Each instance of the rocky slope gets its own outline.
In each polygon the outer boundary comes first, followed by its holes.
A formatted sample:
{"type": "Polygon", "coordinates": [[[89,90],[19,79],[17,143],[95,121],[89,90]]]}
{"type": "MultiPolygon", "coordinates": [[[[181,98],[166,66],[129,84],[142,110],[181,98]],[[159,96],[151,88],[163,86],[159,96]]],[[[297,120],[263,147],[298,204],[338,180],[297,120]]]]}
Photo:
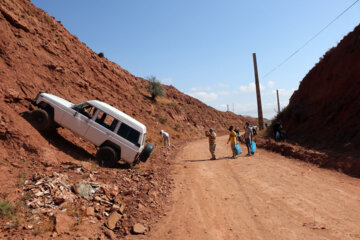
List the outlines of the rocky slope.
{"type": "Polygon", "coordinates": [[[291,98],[288,106],[276,119],[281,120],[290,140],[299,143],[310,148],[323,149],[328,152],[340,154],[332,165],[337,168],[344,169],[351,173],[360,174],[359,156],[360,136],[360,127],[359,123],[360,107],[360,24],[351,32],[335,47],[327,51],[317,64],[309,72],[302,81],[298,89],[291,98]]]}
{"type": "Polygon", "coordinates": [[[150,224],[156,220],[167,201],[166,197],[170,194],[172,180],[169,174],[172,154],[177,151],[182,141],[201,136],[206,128],[213,127],[220,133],[226,131],[227,126],[232,125],[242,126],[247,119],[231,113],[220,112],[187,95],[180,92],[172,86],[164,86],[165,96],[156,102],[151,101],[146,89],[147,81],[133,75],[116,64],[96,54],[52,17],[26,0],[0,0],[0,168],[1,172],[0,201],[0,238],[41,238],[75,236],[89,236],[102,238],[106,236],[123,236],[131,233],[135,223],[150,224]],[[93,157],[96,150],[93,146],[65,129],[61,129],[56,133],[40,133],[34,129],[28,120],[29,113],[33,108],[31,101],[39,91],[49,92],[73,102],[79,102],[90,99],[97,99],[107,102],[144,123],[148,129],[148,140],[156,144],[156,149],[150,160],[136,169],[109,169],[99,167],[93,157]],[[77,195],[74,186],[81,181],[94,182],[100,186],[96,200],[89,200],[77,195]],[[161,129],[169,132],[175,144],[170,148],[161,147],[159,133],[161,129]],[[112,229],[106,223],[114,211],[121,212],[121,220],[116,221],[112,229]],[[39,181],[51,181],[49,186],[40,188],[35,184],[39,181]],[[59,185],[53,183],[59,178],[66,182],[59,185]],[[113,206],[125,206],[123,213],[113,206]],[[71,224],[67,224],[70,215],[71,224]]]}

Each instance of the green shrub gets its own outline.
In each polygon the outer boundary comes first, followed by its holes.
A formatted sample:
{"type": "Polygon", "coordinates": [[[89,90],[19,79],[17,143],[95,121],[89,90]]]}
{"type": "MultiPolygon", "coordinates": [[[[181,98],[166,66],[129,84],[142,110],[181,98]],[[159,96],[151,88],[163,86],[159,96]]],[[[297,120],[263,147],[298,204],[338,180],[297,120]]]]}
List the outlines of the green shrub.
{"type": "Polygon", "coordinates": [[[161,85],[160,81],[155,78],[157,77],[152,76],[146,79],[149,81],[149,86],[148,84],[147,89],[151,95],[151,99],[154,101],[155,101],[157,96],[162,97],[164,95],[164,91],[162,86],[161,85]]]}
{"type": "Polygon", "coordinates": [[[105,53],[102,52],[98,53],[98,56],[101,58],[105,57],[104,56],[104,54],[105,53]]]}
{"type": "Polygon", "coordinates": [[[0,201],[0,217],[11,217],[15,214],[15,210],[13,205],[8,201],[0,201]]]}
{"type": "Polygon", "coordinates": [[[160,116],[159,121],[161,124],[165,124],[167,122],[167,118],[165,117],[161,117],[160,116]]]}

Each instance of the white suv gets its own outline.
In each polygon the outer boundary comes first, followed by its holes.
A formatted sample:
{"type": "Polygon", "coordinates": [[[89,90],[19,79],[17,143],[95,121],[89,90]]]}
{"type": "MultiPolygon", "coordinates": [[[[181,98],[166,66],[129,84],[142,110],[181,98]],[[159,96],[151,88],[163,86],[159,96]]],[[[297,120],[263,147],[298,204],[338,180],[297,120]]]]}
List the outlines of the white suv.
{"type": "Polygon", "coordinates": [[[99,147],[96,157],[101,163],[109,166],[113,166],[121,159],[131,165],[135,165],[141,161],[145,162],[151,154],[154,146],[150,143],[145,146],[146,130],[146,126],[126,114],[103,102],[96,100],[90,100],[79,104],[75,104],[51,94],[40,92],[34,100],[34,104],[41,109],[34,110],[31,114],[33,124],[38,130],[42,131],[54,127],[64,127],[69,129],[78,135],[88,140],[99,147]]]}

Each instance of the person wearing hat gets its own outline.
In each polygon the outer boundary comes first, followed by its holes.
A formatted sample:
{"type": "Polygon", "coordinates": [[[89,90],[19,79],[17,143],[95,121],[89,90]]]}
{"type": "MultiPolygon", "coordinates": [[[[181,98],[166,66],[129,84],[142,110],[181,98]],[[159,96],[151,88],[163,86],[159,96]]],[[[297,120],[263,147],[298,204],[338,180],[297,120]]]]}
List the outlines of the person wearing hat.
{"type": "Polygon", "coordinates": [[[161,137],[161,141],[162,139],[164,143],[164,146],[168,145],[170,148],[170,138],[169,133],[168,133],[163,130],[162,129],[160,133],[161,137]]]}
{"type": "Polygon", "coordinates": [[[216,160],[215,150],[216,148],[216,134],[213,128],[209,128],[211,129],[209,131],[205,131],[205,135],[209,138],[209,149],[212,156],[211,160],[216,160]]]}

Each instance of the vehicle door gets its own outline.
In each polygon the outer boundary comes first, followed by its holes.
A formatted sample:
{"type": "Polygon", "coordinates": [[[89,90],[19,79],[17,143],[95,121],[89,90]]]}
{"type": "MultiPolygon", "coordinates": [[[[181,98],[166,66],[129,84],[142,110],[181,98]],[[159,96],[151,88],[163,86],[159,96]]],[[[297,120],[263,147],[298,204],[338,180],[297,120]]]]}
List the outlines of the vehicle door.
{"type": "Polygon", "coordinates": [[[115,135],[114,131],[118,124],[118,120],[101,110],[99,110],[95,119],[94,120],[89,122],[89,128],[86,134],[85,138],[92,142],[97,146],[101,145],[104,141],[108,140],[113,141],[114,139],[114,135],[115,135]]]}
{"type": "Polygon", "coordinates": [[[96,108],[90,104],[86,102],[78,105],[75,105],[69,112],[65,114],[62,120],[62,124],[63,126],[68,128],[74,132],[75,133],[81,136],[85,136],[86,133],[89,127],[89,122],[94,115],[96,111],[96,108]]]}

